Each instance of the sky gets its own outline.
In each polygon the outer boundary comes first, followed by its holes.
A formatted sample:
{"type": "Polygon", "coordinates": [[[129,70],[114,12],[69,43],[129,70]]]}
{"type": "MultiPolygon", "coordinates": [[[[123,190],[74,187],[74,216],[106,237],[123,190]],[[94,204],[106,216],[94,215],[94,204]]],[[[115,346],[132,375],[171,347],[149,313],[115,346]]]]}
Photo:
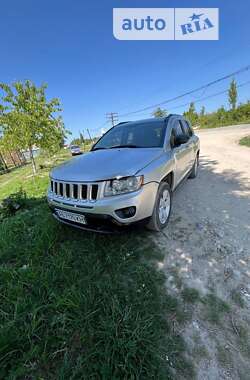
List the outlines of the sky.
{"type": "MultiPolygon", "coordinates": [[[[102,128],[107,128],[106,113],[116,112],[120,115],[155,104],[201,86],[250,64],[250,41],[249,26],[250,2],[245,0],[234,1],[230,0],[118,0],[93,1],[76,0],[72,1],[66,0],[1,0],[0,27],[1,42],[0,47],[0,81],[10,83],[16,80],[30,79],[38,85],[48,83],[48,98],[58,97],[62,103],[64,120],[66,128],[72,131],[72,137],[77,137],[80,130],[86,137],[88,128],[92,136],[99,135],[102,128]],[[113,37],[113,8],[124,8],[142,7],[147,8],[157,7],[196,8],[216,7],[220,9],[220,41],[119,41],[113,37]]],[[[227,80],[207,89],[168,104],[164,107],[168,112],[181,113],[188,107],[182,105],[227,89],[231,80],[227,80]]],[[[208,112],[222,105],[228,106],[226,94],[197,103],[197,111],[203,104],[208,112]]],[[[250,99],[250,84],[239,89],[239,101],[243,102],[250,99]]],[[[119,118],[119,121],[140,119],[150,117],[150,111],[119,118]]],[[[236,77],[238,84],[250,81],[250,71],[236,77]]]]}

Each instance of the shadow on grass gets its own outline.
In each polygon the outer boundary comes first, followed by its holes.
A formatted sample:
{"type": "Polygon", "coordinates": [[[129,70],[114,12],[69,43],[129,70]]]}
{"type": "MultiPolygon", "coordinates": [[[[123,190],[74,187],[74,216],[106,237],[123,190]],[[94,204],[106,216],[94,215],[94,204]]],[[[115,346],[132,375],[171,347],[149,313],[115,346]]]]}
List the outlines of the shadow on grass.
{"type": "Polygon", "coordinates": [[[171,321],[173,314],[182,320],[182,311],[176,300],[166,294],[164,274],[157,269],[156,262],[163,259],[160,252],[153,246],[146,231],[129,232],[121,236],[103,236],[76,230],[59,224],[52,218],[44,199],[27,199],[27,206],[14,216],[6,219],[0,224],[0,297],[1,301],[0,323],[2,327],[0,334],[0,378],[21,378],[28,377],[52,379],[150,379],[170,379],[183,376],[189,378],[193,376],[192,368],[184,358],[185,346],[181,338],[172,328],[171,321]]]}

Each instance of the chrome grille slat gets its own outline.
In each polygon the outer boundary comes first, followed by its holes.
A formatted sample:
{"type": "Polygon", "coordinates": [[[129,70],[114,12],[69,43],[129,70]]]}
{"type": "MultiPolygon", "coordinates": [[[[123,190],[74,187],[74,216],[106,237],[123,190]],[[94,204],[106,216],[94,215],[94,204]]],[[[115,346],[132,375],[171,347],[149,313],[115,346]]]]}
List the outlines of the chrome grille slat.
{"type": "Polygon", "coordinates": [[[70,183],[59,181],[51,180],[51,192],[57,196],[61,198],[76,200],[94,201],[98,198],[100,190],[100,185],[97,183],[70,183]]]}
{"type": "Polygon", "coordinates": [[[82,186],[80,183],[78,186],[78,199],[80,199],[81,201],[82,197],[82,186]]]}

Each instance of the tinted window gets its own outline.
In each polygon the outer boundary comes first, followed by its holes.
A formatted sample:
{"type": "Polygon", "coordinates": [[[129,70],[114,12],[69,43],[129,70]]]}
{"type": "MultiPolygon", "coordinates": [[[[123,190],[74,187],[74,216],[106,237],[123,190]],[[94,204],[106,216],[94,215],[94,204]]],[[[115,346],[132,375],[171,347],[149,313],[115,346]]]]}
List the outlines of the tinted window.
{"type": "Polygon", "coordinates": [[[189,122],[187,121],[185,121],[187,125],[189,131],[189,135],[192,136],[194,133],[192,128],[189,122]]]}
{"type": "Polygon", "coordinates": [[[174,125],[171,132],[170,140],[170,144],[172,148],[174,148],[176,144],[175,143],[175,138],[178,136],[183,134],[183,132],[182,127],[179,120],[176,120],[174,123],[174,125]]]}
{"type": "Polygon", "coordinates": [[[188,136],[190,137],[193,134],[191,129],[188,123],[186,122],[188,121],[182,120],[181,122],[183,129],[184,133],[188,136]]]}
{"type": "Polygon", "coordinates": [[[174,125],[173,130],[172,130],[174,135],[177,136],[181,135],[182,134],[183,134],[182,126],[181,125],[179,119],[178,121],[175,121],[174,125]]]}
{"type": "Polygon", "coordinates": [[[105,134],[96,144],[93,148],[93,150],[98,149],[109,149],[109,148],[129,145],[140,148],[161,147],[163,146],[165,136],[166,124],[163,122],[147,122],[143,123],[126,123],[121,125],[117,125],[105,134]]]}

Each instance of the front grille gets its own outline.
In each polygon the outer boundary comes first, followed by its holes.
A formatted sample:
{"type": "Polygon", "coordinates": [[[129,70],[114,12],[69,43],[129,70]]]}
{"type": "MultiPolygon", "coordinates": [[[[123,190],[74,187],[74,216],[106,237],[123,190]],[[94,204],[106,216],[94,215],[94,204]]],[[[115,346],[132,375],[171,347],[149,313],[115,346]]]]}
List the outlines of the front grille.
{"type": "Polygon", "coordinates": [[[51,191],[56,195],[61,197],[70,199],[89,200],[96,200],[98,197],[99,185],[96,183],[81,184],[77,183],[68,183],[51,180],[51,191]]]}

